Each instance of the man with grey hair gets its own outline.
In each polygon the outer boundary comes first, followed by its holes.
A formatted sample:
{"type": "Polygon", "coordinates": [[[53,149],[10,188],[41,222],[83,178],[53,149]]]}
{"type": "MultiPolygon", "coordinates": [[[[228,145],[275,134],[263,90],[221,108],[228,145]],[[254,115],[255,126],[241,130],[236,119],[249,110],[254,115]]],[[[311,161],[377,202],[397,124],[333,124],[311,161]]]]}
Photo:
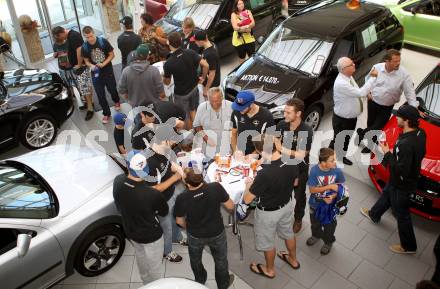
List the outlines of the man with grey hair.
{"type": "Polygon", "coordinates": [[[205,155],[214,157],[215,153],[225,154],[230,153],[230,138],[231,124],[230,120],[232,112],[232,103],[229,101],[224,99],[221,89],[217,87],[213,87],[208,90],[208,101],[203,102],[198,106],[193,125],[198,137],[196,140],[196,144],[200,144],[206,143],[207,147],[205,155]],[[213,150],[215,147],[215,152],[213,150]]]}
{"type": "Polygon", "coordinates": [[[337,66],[339,73],[335,81],[333,90],[334,96],[334,111],[332,120],[332,124],[334,132],[334,137],[329,146],[330,148],[334,149],[336,139],[339,133],[344,132],[345,136],[343,148],[338,147],[335,149],[338,159],[342,158],[342,162],[346,165],[352,165],[352,161],[347,158],[346,154],[352,133],[356,127],[357,117],[363,112],[363,106],[362,97],[366,97],[371,90],[378,74],[374,68],[370,73],[370,77],[366,83],[360,89],[353,78],[355,70],[355,64],[349,57],[342,57],[337,61],[337,66]]]}

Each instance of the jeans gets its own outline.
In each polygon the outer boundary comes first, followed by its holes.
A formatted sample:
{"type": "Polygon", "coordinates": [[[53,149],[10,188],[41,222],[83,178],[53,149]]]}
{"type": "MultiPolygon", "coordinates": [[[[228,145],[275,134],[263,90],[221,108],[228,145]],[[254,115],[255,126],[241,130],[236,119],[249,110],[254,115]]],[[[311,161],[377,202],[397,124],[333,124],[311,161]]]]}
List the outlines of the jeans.
{"type": "Polygon", "coordinates": [[[335,152],[338,159],[341,159],[346,156],[347,151],[351,137],[356,127],[357,118],[344,118],[340,117],[333,112],[332,124],[334,132],[334,137],[329,146],[329,148],[335,149],[335,152]],[[335,147],[335,142],[338,141],[336,144],[338,145],[341,143],[337,137],[339,133],[343,132],[346,131],[343,147],[335,147]]]}
{"type": "Polygon", "coordinates": [[[148,283],[152,282],[158,279],[163,278],[162,265],[161,267],[163,256],[163,247],[164,240],[162,236],[161,238],[156,241],[151,243],[145,244],[138,243],[130,239],[130,241],[134,248],[138,267],[140,276],[144,285],[148,283]]]}
{"type": "Polygon", "coordinates": [[[333,243],[336,239],[334,235],[336,230],[337,222],[336,220],[330,224],[322,225],[319,220],[315,218],[314,213],[314,209],[310,207],[310,216],[311,226],[312,236],[323,240],[325,244],[329,245],[333,243]]]}
{"type": "Polygon", "coordinates": [[[215,263],[215,277],[218,289],[227,289],[229,286],[229,276],[227,254],[227,241],[224,229],[221,234],[215,237],[207,238],[198,238],[191,236],[188,232],[188,248],[191,267],[195,277],[195,281],[202,284],[205,284],[207,277],[207,272],[202,263],[202,254],[205,246],[209,247],[215,263]]]}
{"type": "MultiPolygon", "coordinates": [[[[368,109],[367,128],[363,130],[359,130],[359,141],[362,141],[366,133],[372,130],[382,130],[383,128],[390,118],[393,106],[386,106],[380,105],[376,103],[372,100],[368,100],[368,105],[367,103],[368,109]]],[[[377,142],[377,138],[373,136],[373,142],[377,142]]],[[[368,146],[372,147],[371,144],[368,146]]]]}
{"type": "MultiPolygon", "coordinates": [[[[182,230],[181,229],[176,223],[174,218],[173,216],[172,225],[172,242],[176,243],[183,240],[182,230]]],[[[176,199],[186,188],[183,182],[179,182],[175,184],[175,190],[174,195],[176,199]]]]}
{"type": "Polygon", "coordinates": [[[111,112],[106,98],[105,87],[108,90],[111,96],[112,100],[116,103],[120,101],[116,86],[116,81],[113,73],[109,74],[100,74],[98,78],[93,81],[93,85],[99,101],[100,106],[102,107],[104,116],[111,116],[111,112]]]}
{"type": "MultiPolygon", "coordinates": [[[[174,193],[173,195],[167,202],[169,209],[169,210],[168,214],[164,217],[159,217],[160,224],[162,228],[163,232],[164,242],[164,255],[168,255],[172,250],[173,232],[173,224],[176,224],[173,212],[176,199],[176,194],[174,193]]],[[[174,226],[177,227],[177,225],[174,226]]]]}
{"type": "Polygon", "coordinates": [[[382,194],[379,199],[370,210],[369,215],[372,220],[376,223],[379,222],[383,214],[391,207],[392,210],[397,220],[398,226],[398,231],[402,248],[408,251],[417,251],[417,246],[410,213],[410,202],[409,197],[412,192],[400,190],[388,183],[383,190],[382,194]]]}
{"type": "Polygon", "coordinates": [[[300,167],[298,181],[298,186],[294,188],[294,197],[296,202],[295,205],[294,213],[294,217],[296,221],[301,221],[303,218],[305,214],[306,199],[307,199],[305,191],[306,191],[306,187],[308,178],[308,165],[304,165],[302,164],[298,167],[300,167]]]}

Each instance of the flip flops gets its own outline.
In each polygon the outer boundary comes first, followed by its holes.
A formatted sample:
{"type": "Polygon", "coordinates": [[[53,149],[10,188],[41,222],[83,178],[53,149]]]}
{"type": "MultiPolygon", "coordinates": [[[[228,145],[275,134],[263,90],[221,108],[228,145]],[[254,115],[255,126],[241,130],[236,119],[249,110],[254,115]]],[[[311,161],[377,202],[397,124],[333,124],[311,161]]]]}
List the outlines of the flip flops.
{"type": "Polygon", "coordinates": [[[265,277],[271,279],[275,278],[275,276],[271,276],[266,274],[263,270],[262,266],[264,265],[260,264],[251,263],[250,265],[250,269],[253,273],[264,276],[265,277]],[[256,266],[256,269],[253,267],[256,266]]]}
{"type": "Polygon", "coordinates": [[[288,253],[284,251],[281,251],[277,253],[277,256],[282,260],[288,264],[289,266],[295,270],[298,270],[300,267],[300,263],[298,262],[297,261],[298,265],[297,267],[296,265],[296,267],[291,264],[288,259],[289,254],[288,253]]]}

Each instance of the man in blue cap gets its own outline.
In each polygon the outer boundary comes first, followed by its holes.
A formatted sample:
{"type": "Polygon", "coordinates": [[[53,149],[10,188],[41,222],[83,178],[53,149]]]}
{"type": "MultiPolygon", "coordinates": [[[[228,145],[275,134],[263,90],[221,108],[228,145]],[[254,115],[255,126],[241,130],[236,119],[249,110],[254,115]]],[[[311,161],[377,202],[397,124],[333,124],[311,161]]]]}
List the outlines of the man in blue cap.
{"type": "Polygon", "coordinates": [[[113,119],[115,124],[114,133],[114,140],[116,144],[117,149],[120,154],[123,155],[127,154],[127,152],[124,143],[124,128],[127,117],[124,113],[118,113],[114,115],[113,119]]]}
{"type": "Polygon", "coordinates": [[[391,245],[389,249],[395,253],[406,254],[416,254],[417,246],[410,213],[410,195],[416,192],[418,180],[420,175],[421,164],[426,152],[426,132],[418,126],[420,117],[418,109],[410,105],[402,105],[398,110],[393,112],[397,117],[397,121],[398,125],[403,131],[399,137],[392,152],[386,142],[378,142],[384,154],[383,161],[384,166],[389,166],[390,178],[383,190],[382,194],[379,199],[371,209],[365,208],[361,208],[361,213],[368,218],[374,223],[379,223],[382,216],[390,207],[391,208],[397,220],[400,244],[391,245]]]}
{"type": "Polygon", "coordinates": [[[232,152],[243,151],[245,155],[256,153],[252,140],[252,136],[255,135],[264,134],[267,128],[275,125],[273,117],[269,110],[266,108],[255,104],[255,94],[251,91],[242,91],[237,94],[235,101],[232,105],[233,112],[231,116],[231,121],[233,126],[231,133],[231,144],[232,152]],[[245,144],[240,143],[237,148],[238,136],[243,132],[248,133],[245,144]]]}
{"type": "Polygon", "coordinates": [[[113,195],[116,206],[121,215],[124,232],[134,248],[140,276],[144,284],[154,281],[163,277],[162,267],[162,263],[164,244],[163,232],[158,220],[158,216],[167,216],[169,209],[166,200],[162,193],[148,185],[143,179],[149,174],[146,155],[142,152],[133,150],[127,154],[127,161],[128,175],[121,174],[116,177],[113,184],[113,195]]]}

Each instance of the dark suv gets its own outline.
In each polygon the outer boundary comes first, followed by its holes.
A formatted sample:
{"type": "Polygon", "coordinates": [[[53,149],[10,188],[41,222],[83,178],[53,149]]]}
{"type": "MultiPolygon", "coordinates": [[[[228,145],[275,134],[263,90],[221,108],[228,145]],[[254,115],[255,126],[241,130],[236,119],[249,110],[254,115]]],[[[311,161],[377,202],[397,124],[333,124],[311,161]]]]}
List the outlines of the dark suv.
{"type": "MultiPolygon", "coordinates": [[[[156,22],[156,25],[160,26],[168,33],[175,31],[181,31],[182,22],[185,17],[192,17],[198,30],[206,30],[209,38],[215,43],[221,56],[227,55],[233,51],[231,36],[233,31],[230,21],[234,0],[195,0],[191,1],[179,0],[174,4],[163,18],[156,22]]],[[[255,37],[263,36],[270,32],[274,20],[279,18],[281,10],[281,0],[251,0],[247,2],[248,9],[252,11],[256,25],[253,31],[255,37]]]]}
{"type": "Polygon", "coordinates": [[[337,73],[335,65],[338,59],[343,56],[347,56],[353,59],[357,67],[354,77],[361,86],[364,82],[364,77],[375,63],[382,62],[386,49],[390,48],[401,49],[403,41],[403,30],[398,21],[386,7],[370,3],[362,3],[358,9],[352,11],[346,7],[346,1],[324,1],[305,8],[286,20],[274,30],[264,42],[255,55],[233,71],[224,79],[223,86],[226,97],[230,100],[234,100],[238,91],[246,89],[255,91],[256,101],[270,109],[276,120],[282,119],[285,102],[290,98],[295,97],[302,99],[306,103],[305,121],[316,130],[324,113],[332,109],[333,105],[333,96],[332,89],[337,73]]]}

